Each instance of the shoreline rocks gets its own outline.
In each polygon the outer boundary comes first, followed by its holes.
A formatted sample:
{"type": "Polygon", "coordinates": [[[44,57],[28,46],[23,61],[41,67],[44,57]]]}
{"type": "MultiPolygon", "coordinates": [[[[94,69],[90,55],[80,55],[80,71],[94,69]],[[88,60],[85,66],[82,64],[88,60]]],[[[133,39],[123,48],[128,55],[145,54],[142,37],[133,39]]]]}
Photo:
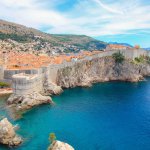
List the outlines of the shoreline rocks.
{"type": "Polygon", "coordinates": [[[44,96],[39,93],[35,92],[34,93],[23,95],[19,95],[13,94],[8,98],[7,103],[8,105],[13,106],[14,106],[17,111],[24,111],[30,109],[35,106],[42,104],[47,104],[45,103],[53,104],[53,102],[51,98],[52,97],[46,96],[44,96]]]}
{"type": "Polygon", "coordinates": [[[2,89],[1,87],[0,92],[0,96],[12,94],[13,92],[13,90],[9,88],[4,88],[2,89]]]}
{"type": "Polygon", "coordinates": [[[49,95],[58,95],[62,93],[63,91],[61,87],[61,86],[56,85],[55,83],[49,82],[47,83],[45,83],[44,86],[44,94],[49,95]]]}
{"type": "Polygon", "coordinates": [[[4,119],[0,121],[0,143],[5,145],[12,146],[17,146],[21,144],[23,140],[22,139],[22,138],[18,136],[15,132],[14,126],[9,122],[7,118],[4,118],[4,119]]]}
{"type": "Polygon", "coordinates": [[[50,146],[48,149],[49,150],[74,150],[74,148],[70,145],[66,143],[59,141],[54,141],[50,146]]]}
{"type": "Polygon", "coordinates": [[[7,101],[8,106],[15,106],[16,110],[27,110],[33,107],[41,104],[48,103],[53,104],[53,103],[52,99],[48,96],[42,96],[45,95],[57,95],[63,92],[62,88],[71,88],[79,86],[82,87],[91,87],[93,83],[99,82],[118,81],[123,81],[136,82],[140,81],[144,79],[144,76],[146,76],[150,75],[150,64],[146,63],[140,64],[134,64],[131,59],[126,59],[121,63],[116,63],[114,59],[110,56],[109,57],[95,58],[94,58],[90,60],[84,60],[80,62],[75,63],[73,66],[68,66],[60,67],[55,75],[55,79],[56,80],[52,81],[47,74],[47,76],[39,76],[38,74],[34,75],[24,74],[20,74],[13,76],[13,86],[14,94],[11,95],[7,101]]]}

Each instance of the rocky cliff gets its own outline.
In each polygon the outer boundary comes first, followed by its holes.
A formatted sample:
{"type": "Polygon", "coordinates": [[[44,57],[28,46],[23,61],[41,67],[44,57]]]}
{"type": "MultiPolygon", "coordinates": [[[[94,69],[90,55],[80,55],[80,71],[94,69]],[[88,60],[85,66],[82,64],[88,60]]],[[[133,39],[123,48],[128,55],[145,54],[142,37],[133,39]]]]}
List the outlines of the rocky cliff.
{"type": "Polygon", "coordinates": [[[58,70],[57,79],[57,84],[62,87],[65,88],[80,86],[89,86],[94,82],[115,81],[113,80],[127,81],[136,82],[142,79],[143,79],[144,76],[149,76],[150,74],[150,64],[146,63],[141,63],[137,64],[135,63],[131,60],[127,59],[125,60],[121,63],[116,63],[114,59],[113,58],[109,56],[110,57],[96,58],[91,60],[87,60],[77,63],[72,67],[65,67],[58,70]]]}
{"type": "Polygon", "coordinates": [[[114,53],[123,56],[123,61],[117,62],[113,54],[112,55],[100,57],[96,56],[92,57],[88,57],[85,59],[74,62],[67,63],[56,66],[51,70],[48,66],[46,70],[42,75],[40,74],[33,75],[19,74],[13,76],[13,88],[14,94],[10,96],[7,102],[9,105],[14,106],[16,110],[23,110],[30,109],[35,106],[45,103],[53,103],[50,97],[45,95],[54,95],[62,93],[62,88],[67,88],[79,86],[91,86],[95,82],[116,81],[114,80],[127,81],[136,82],[144,79],[144,76],[150,76],[150,57],[147,55],[141,55],[132,59],[129,57],[125,57],[119,53],[114,53]]]}
{"type": "Polygon", "coordinates": [[[14,126],[6,119],[8,118],[4,118],[4,119],[0,121],[0,143],[3,144],[11,146],[17,146],[22,143],[22,141],[21,137],[20,137],[15,133],[14,126]]]}
{"type": "Polygon", "coordinates": [[[34,93],[23,95],[19,95],[13,94],[8,98],[7,103],[10,106],[16,110],[14,111],[24,111],[32,108],[39,105],[44,104],[53,104],[53,102],[51,98],[52,97],[46,96],[44,96],[39,93],[35,92],[32,92],[34,93]]]}

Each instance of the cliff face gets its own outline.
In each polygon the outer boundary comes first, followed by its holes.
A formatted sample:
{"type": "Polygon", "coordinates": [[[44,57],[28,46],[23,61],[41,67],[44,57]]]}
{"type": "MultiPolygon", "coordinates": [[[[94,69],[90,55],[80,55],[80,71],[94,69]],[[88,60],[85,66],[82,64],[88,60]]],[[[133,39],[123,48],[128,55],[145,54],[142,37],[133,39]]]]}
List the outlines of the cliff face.
{"type": "Polygon", "coordinates": [[[89,60],[78,63],[77,63],[72,67],[65,67],[61,69],[58,70],[57,79],[57,84],[62,87],[65,88],[73,87],[78,86],[89,86],[94,82],[98,82],[111,81],[115,80],[128,81],[135,82],[140,80],[143,79],[143,76],[149,76],[150,74],[150,65],[146,63],[142,64],[135,64],[130,60],[126,60],[121,63],[116,63],[114,59],[111,57],[105,57],[101,58],[97,58],[87,61],[89,60]]]}
{"type": "Polygon", "coordinates": [[[118,63],[117,64],[111,55],[107,56],[100,57],[96,56],[92,57],[88,57],[85,59],[80,60],[76,62],[67,62],[63,64],[58,65],[50,66],[46,68],[41,72],[35,75],[31,74],[19,74],[13,76],[13,88],[14,94],[10,96],[6,103],[13,106],[18,110],[24,110],[29,109],[40,104],[47,103],[52,103],[51,97],[43,96],[40,94],[49,95],[54,94],[58,94],[62,92],[62,88],[66,88],[80,86],[91,86],[93,82],[100,82],[120,80],[121,81],[127,81],[136,82],[143,79],[145,75],[146,76],[150,75],[150,56],[144,56],[134,59],[129,58],[131,57],[124,57],[126,58],[122,63],[118,63]]]}

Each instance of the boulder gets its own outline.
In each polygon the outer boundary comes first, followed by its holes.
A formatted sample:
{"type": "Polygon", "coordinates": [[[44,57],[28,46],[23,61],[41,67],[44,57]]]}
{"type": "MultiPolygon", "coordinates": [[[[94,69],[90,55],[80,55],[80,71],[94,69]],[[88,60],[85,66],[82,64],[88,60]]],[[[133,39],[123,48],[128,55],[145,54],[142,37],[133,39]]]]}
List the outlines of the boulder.
{"type": "Polygon", "coordinates": [[[50,146],[48,149],[49,150],[74,150],[74,148],[68,144],[60,141],[54,141],[50,146]]]}
{"type": "Polygon", "coordinates": [[[34,93],[23,95],[19,95],[13,94],[8,98],[7,103],[9,105],[15,106],[16,110],[22,111],[30,109],[35,106],[42,104],[47,103],[53,104],[53,102],[51,98],[52,97],[46,96],[44,96],[39,93],[35,92],[34,93]]]}
{"type": "Polygon", "coordinates": [[[0,121],[0,143],[5,145],[12,146],[17,146],[22,143],[22,141],[21,137],[18,136],[15,132],[14,126],[9,122],[7,118],[4,118],[4,119],[0,121]]]}
{"type": "Polygon", "coordinates": [[[62,88],[61,87],[61,86],[56,85],[56,84],[51,82],[47,82],[46,84],[45,82],[44,88],[45,94],[48,95],[52,94],[53,96],[53,94],[56,95],[57,95],[63,92],[62,88]]]}

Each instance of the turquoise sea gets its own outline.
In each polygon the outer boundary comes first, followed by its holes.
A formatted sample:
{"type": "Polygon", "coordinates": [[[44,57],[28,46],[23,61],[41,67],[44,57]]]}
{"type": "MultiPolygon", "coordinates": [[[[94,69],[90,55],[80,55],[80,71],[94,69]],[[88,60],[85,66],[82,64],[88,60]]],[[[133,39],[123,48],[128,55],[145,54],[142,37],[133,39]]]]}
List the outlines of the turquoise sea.
{"type": "MultiPolygon", "coordinates": [[[[8,117],[13,124],[17,124],[21,127],[18,132],[24,139],[24,143],[20,147],[16,148],[11,148],[17,150],[46,150],[49,144],[48,139],[49,133],[55,132],[57,139],[66,142],[70,144],[77,150],[150,150],[150,79],[147,79],[147,81],[137,83],[121,82],[111,82],[95,84],[90,88],[79,88],[67,89],[59,96],[52,97],[56,104],[55,106],[45,105],[40,106],[35,108],[23,115],[21,119],[17,120],[13,120],[10,116],[9,112],[5,110],[3,106],[4,104],[5,98],[1,98],[0,103],[0,116],[4,115],[8,117]]],[[[0,150],[7,150],[8,148],[0,145],[0,150]]]]}

